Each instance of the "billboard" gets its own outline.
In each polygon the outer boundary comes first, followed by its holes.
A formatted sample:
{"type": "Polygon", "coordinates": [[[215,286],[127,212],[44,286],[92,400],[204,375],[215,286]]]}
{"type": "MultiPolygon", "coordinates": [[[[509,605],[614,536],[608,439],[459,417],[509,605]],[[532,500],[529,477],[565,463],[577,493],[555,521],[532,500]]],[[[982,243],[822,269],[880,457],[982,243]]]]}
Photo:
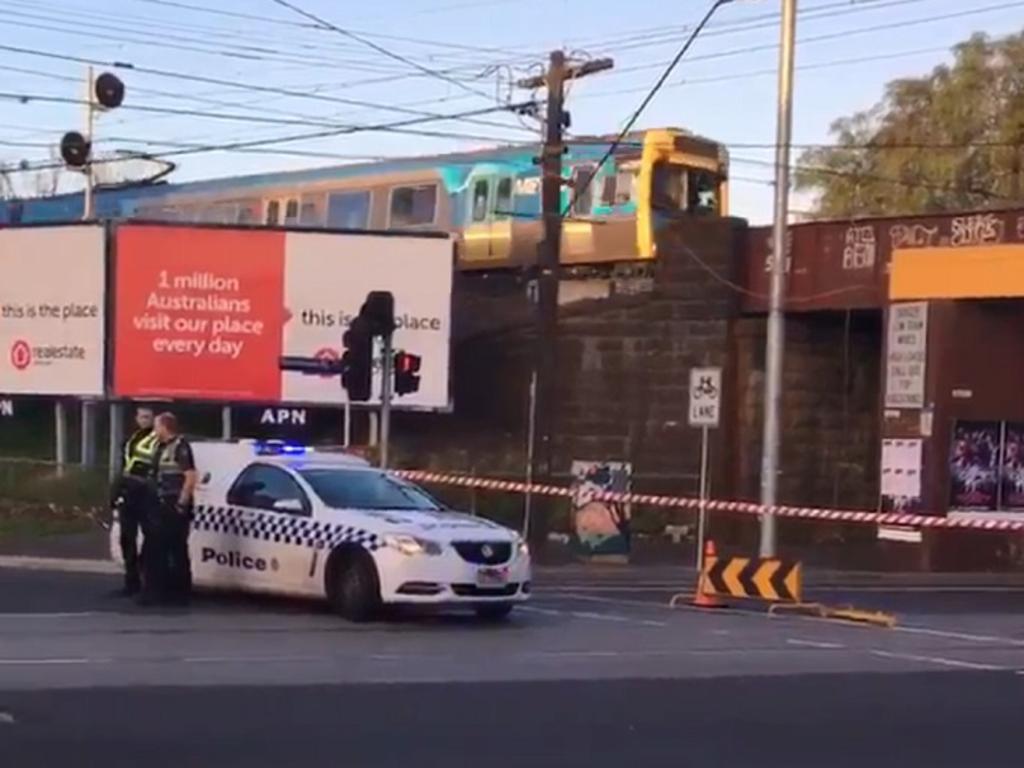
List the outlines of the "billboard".
{"type": "Polygon", "coordinates": [[[105,239],[103,227],[95,225],[62,226],[0,229],[0,393],[9,394],[102,396],[104,392],[105,276],[105,239]]]}
{"type": "Polygon", "coordinates": [[[342,334],[371,290],[389,290],[394,294],[396,317],[395,348],[422,356],[420,391],[395,399],[395,407],[446,408],[449,404],[448,380],[453,249],[448,238],[125,224],[116,233],[114,392],[119,396],[255,402],[344,403],[346,395],[337,376],[319,377],[278,370],[280,355],[340,358],[342,334]]]}

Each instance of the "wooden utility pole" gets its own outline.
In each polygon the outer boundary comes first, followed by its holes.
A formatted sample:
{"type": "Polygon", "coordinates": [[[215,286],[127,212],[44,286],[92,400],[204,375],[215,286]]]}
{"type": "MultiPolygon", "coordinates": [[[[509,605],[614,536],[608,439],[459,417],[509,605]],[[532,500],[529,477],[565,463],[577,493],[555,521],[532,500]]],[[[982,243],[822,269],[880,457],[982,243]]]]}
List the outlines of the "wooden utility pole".
{"type": "Polygon", "coordinates": [[[534,350],[534,363],[536,376],[535,429],[538,445],[533,458],[534,466],[533,477],[536,482],[550,482],[552,471],[552,447],[558,315],[558,293],[562,224],[563,218],[568,212],[562,210],[562,159],[565,152],[563,132],[570,122],[564,107],[564,86],[567,81],[610,69],[614,66],[612,59],[601,59],[575,64],[567,64],[564,52],[557,50],[550,53],[548,70],[546,74],[519,81],[519,87],[534,89],[545,88],[547,92],[545,139],[540,157],[543,236],[539,246],[535,275],[537,288],[536,336],[534,350]]]}

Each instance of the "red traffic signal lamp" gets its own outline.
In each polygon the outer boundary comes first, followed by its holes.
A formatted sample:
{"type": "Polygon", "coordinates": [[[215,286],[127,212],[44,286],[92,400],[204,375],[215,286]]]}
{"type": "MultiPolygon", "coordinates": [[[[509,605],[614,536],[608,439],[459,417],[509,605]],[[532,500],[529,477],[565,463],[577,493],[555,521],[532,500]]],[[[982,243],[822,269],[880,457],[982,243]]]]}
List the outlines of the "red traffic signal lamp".
{"type": "Polygon", "coordinates": [[[394,390],[396,395],[410,394],[418,391],[420,387],[421,356],[399,351],[394,358],[394,390]]]}

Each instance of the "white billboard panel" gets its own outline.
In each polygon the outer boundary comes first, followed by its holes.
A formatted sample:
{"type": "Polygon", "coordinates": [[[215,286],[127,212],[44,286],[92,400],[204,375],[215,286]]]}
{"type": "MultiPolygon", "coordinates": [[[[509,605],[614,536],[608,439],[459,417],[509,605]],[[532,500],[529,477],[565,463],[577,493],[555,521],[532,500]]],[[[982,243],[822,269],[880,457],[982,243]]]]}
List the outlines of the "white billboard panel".
{"type": "MultiPolygon", "coordinates": [[[[371,290],[386,290],[394,295],[397,327],[393,339],[394,349],[421,356],[420,391],[393,398],[395,407],[441,409],[449,407],[449,386],[453,253],[451,239],[404,236],[379,236],[289,232],[285,240],[284,291],[286,314],[283,337],[283,354],[290,356],[340,356],[342,335],[371,290]]],[[[319,377],[286,371],[283,381],[282,401],[312,403],[343,403],[346,396],[337,377],[319,377]]],[[[379,402],[381,388],[379,358],[374,388],[374,402],[379,402]]]]}
{"type": "Polygon", "coordinates": [[[0,229],[0,394],[102,396],[104,392],[104,318],[105,274],[104,229],[98,225],[61,226],[0,229]]]}

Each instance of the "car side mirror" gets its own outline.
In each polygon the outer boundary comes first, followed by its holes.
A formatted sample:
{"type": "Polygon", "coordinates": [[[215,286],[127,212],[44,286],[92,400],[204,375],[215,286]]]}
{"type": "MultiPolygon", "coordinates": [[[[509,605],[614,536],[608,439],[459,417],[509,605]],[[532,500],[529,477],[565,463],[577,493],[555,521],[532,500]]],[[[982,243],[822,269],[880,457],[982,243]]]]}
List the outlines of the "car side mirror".
{"type": "Polygon", "coordinates": [[[305,511],[301,500],[294,498],[276,500],[273,504],[273,509],[276,511],[291,513],[299,513],[305,511]]]}

